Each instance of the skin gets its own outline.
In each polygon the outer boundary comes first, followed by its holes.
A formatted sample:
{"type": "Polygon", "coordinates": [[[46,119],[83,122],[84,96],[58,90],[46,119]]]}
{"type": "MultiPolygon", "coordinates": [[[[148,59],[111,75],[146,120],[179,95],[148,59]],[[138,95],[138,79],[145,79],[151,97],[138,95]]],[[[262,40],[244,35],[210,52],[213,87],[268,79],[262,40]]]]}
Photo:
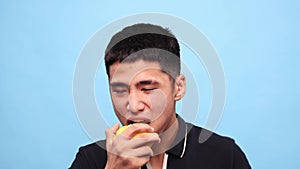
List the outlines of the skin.
{"type": "Polygon", "coordinates": [[[149,161],[152,168],[161,168],[165,151],[172,142],[177,133],[178,127],[175,110],[176,101],[180,100],[185,95],[185,79],[184,75],[179,75],[173,82],[167,74],[161,71],[159,63],[140,60],[137,61],[129,63],[123,63],[117,62],[110,66],[109,75],[110,93],[113,104],[114,110],[122,125],[128,125],[132,121],[141,121],[144,123],[134,123],[124,131],[120,135],[116,136],[116,132],[121,125],[115,124],[113,127],[106,130],[106,138],[108,157],[106,169],[119,168],[138,169],[149,161]],[[136,137],[133,137],[139,133],[143,133],[136,137]]]}

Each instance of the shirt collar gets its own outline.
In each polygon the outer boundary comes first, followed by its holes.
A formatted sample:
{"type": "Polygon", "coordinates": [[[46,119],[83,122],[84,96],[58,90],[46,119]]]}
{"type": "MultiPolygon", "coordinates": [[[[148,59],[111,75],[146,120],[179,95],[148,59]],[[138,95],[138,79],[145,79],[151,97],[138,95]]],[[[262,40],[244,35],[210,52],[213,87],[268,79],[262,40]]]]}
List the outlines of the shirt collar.
{"type": "Polygon", "coordinates": [[[186,122],[178,115],[177,116],[178,123],[179,125],[178,132],[171,146],[171,148],[165,153],[175,155],[181,158],[182,158],[185,152],[187,140],[188,126],[186,122]]]}

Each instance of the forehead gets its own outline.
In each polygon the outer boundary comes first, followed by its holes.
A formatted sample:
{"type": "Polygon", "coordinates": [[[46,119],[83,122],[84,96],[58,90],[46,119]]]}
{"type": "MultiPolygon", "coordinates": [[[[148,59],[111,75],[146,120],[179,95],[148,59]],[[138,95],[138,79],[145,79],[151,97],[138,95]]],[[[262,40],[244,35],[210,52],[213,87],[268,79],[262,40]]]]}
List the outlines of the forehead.
{"type": "Polygon", "coordinates": [[[128,84],[133,81],[140,80],[138,79],[142,80],[146,78],[165,79],[165,77],[168,77],[167,74],[163,73],[158,62],[139,60],[138,61],[132,62],[127,62],[123,63],[117,62],[110,66],[109,75],[110,73],[110,83],[119,82],[127,83],[128,84]]]}

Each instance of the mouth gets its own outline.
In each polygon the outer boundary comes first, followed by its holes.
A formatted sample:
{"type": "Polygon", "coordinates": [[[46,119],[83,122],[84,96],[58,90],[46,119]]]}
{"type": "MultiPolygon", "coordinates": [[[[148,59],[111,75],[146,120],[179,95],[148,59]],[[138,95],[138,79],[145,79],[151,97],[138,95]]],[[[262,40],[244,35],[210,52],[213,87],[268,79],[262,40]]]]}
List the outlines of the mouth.
{"type": "Polygon", "coordinates": [[[134,120],[127,120],[127,125],[133,124],[136,123],[142,123],[150,125],[148,124],[150,124],[150,120],[146,120],[136,119],[134,120]]]}

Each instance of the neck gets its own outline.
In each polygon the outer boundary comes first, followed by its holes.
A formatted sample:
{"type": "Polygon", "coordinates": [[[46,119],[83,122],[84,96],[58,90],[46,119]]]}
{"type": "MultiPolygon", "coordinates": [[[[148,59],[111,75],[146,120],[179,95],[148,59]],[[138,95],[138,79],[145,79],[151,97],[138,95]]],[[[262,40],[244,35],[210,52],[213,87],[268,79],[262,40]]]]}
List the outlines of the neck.
{"type": "Polygon", "coordinates": [[[162,169],[162,167],[164,159],[164,154],[161,154],[151,157],[150,162],[149,160],[150,167],[148,168],[153,169],[162,169]]]}
{"type": "Polygon", "coordinates": [[[161,142],[157,144],[153,145],[152,150],[153,148],[154,155],[150,160],[151,168],[154,169],[159,168],[161,169],[162,167],[164,155],[167,150],[171,148],[170,146],[171,146],[176,136],[178,131],[179,125],[177,118],[176,118],[175,122],[166,130],[162,133],[159,134],[160,138],[161,138],[161,142]]]}

